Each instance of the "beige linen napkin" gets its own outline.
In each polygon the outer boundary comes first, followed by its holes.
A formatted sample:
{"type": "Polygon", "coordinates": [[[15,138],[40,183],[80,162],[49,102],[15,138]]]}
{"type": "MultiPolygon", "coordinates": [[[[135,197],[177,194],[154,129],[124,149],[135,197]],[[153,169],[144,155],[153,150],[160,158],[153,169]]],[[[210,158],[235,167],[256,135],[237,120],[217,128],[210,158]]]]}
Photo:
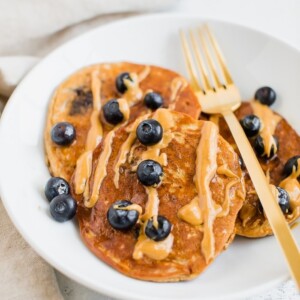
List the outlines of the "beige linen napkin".
{"type": "MultiPolygon", "coordinates": [[[[80,33],[104,23],[129,16],[137,12],[151,11],[165,9],[179,0],[62,0],[58,1],[46,0],[10,0],[0,2],[0,116],[7,98],[20,80],[33,65],[38,61],[38,57],[43,55],[63,42],[80,33]]],[[[0,299],[7,300],[12,299],[19,300],[59,300],[63,298],[59,290],[53,269],[30,248],[13,226],[0,199],[0,299]]]]}
{"type": "Polygon", "coordinates": [[[0,267],[1,271],[0,278],[0,299],[6,300],[13,299],[36,300],[45,299],[58,300],[63,299],[59,291],[55,276],[52,268],[41,259],[30,247],[23,239],[14,227],[4,209],[2,202],[0,200],[0,234],[1,238],[0,249],[0,267]]]}

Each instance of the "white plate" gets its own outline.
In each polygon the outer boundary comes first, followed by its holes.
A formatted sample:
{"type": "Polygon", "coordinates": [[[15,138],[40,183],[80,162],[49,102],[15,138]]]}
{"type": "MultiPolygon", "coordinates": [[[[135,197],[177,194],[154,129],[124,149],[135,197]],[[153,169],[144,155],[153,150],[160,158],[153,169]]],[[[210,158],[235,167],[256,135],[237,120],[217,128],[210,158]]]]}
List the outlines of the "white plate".
{"type": "MultiPolygon", "coordinates": [[[[56,86],[71,73],[84,66],[98,62],[126,60],[136,62],[157,64],[186,74],[179,42],[178,29],[200,25],[202,21],[195,17],[189,17],[181,15],[153,15],[151,16],[134,18],[101,27],[77,38],[59,48],[47,57],[32,70],[22,82],[12,96],[1,119],[0,138],[1,143],[0,156],[0,178],[2,199],[11,218],[18,229],[31,246],[48,262],[63,273],[84,285],[111,296],[130,299],[239,299],[272,287],[288,278],[288,271],[276,241],[273,237],[255,240],[237,238],[227,251],[220,255],[204,274],[191,282],[161,284],[139,281],[122,275],[100,261],[84,245],[80,239],[77,226],[72,222],[61,224],[52,220],[49,214],[49,205],[43,194],[43,188],[50,175],[44,163],[43,138],[42,138],[48,102],[56,86]]],[[[296,128],[300,133],[298,81],[300,77],[300,53],[273,38],[252,30],[232,24],[210,21],[211,26],[216,34],[227,59],[234,78],[241,91],[244,98],[250,98],[258,86],[269,85],[275,88],[278,93],[278,100],[275,106],[296,128]]],[[[300,226],[294,230],[295,237],[300,241],[300,226]]]]}

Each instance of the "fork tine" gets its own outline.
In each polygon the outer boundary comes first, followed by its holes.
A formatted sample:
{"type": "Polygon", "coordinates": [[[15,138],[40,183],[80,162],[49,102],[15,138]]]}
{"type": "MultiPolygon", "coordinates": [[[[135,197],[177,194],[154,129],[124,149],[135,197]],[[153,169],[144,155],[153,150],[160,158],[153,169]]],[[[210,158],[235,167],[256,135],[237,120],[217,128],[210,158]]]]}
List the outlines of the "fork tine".
{"type": "Polygon", "coordinates": [[[212,80],[214,83],[214,88],[219,88],[223,87],[218,77],[218,75],[216,71],[216,68],[209,50],[208,45],[206,41],[203,33],[201,29],[199,29],[198,33],[203,47],[204,53],[206,57],[210,71],[212,76],[212,80]]]}
{"type": "Polygon", "coordinates": [[[208,75],[204,62],[202,55],[200,52],[199,48],[197,45],[196,39],[193,31],[191,30],[190,29],[190,34],[192,45],[193,50],[195,54],[196,60],[201,78],[201,80],[203,87],[204,92],[208,91],[206,90],[208,89],[212,89],[212,87],[209,81],[208,75]]]}
{"type": "Polygon", "coordinates": [[[219,63],[225,79],[226,80],[226,84],[233,84],[233,81],[229,71],[226,65],[226,63],[224,57],[220,48],[212,32],[209,28],[207,24],[203,27],[205,27],[207,33],[212,45],[214,49],[219,63]]]}
{"type": "Polygon", "coordinates": [[[181,29],[180,31],[181,42],[182,44],[183,50],[186,64],[191,82],[192,87],[197,90],[202,90],[198,82],[198,80],[193,62],[192,56],[190,51],[189,48],[187,40],[183,31],[181,29]]]}

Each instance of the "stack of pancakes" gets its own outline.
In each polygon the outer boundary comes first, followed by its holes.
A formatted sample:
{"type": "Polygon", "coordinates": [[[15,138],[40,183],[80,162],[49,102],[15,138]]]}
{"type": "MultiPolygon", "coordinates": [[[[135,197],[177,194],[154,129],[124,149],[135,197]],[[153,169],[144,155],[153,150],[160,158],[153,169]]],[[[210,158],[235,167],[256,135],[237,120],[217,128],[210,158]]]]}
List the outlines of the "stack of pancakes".
{"type": "MultiPolygon", "coordinates": [[[[155,66],[148,66],[129,63],[97,64],[81,70],[74,74],[58,87],[50,104],[45,133],[46,158],[51,175],[65,178],[72,186],[72,195],[78,204],[77,218],[80,226],[81,236],[88,248],[105,262],[126,275],[139,279],[155,281],[174,281],[191,279],[199,274],[232,242],[236,232],[240,235],[251,237],[261,237],[272,233],[246,170],[241,165],[239,155],[228,128],[221,118],[215,123],[208,121],[206,116],[200,116],[201,108],[198,100],[186,80],[177,73],[155,66]],[[135,226],[126,231],[113,228],[108,221],[107,212],[117,200],[128,200],[140,208],[139,218],[135,226]],[[146,158],[160,161],[163,167],[163,175],[158,185],[146,187],[137,178],[137,165],[146,158]],[[136,128],[143,120],[156,119],[163,127],[163,139],[158,145],[144,146],[136,136],[136,128]],[[165,217],[171,224],[171,233],[162,241],[155,241],[145,236],[144,229],[150,218],[154,218],[159,215],[165,217]],[[69,122],[76,128],[76,139],[70,146],[57,146],[51,139],[50,134],[52,127],[60,122],[69,122]],[[109,124],[103,116],[102,107],[111,99],[124,99],[126,108],[126,116],[122,122],[116,125],[109,124]],[[116,76],[126,71],[136,80],[123,95],[115,87],[116,76]],[[145,94],[155,91],[163,97],[163,106],[156,110],[148,109],[143,101],[145,94]]],[[[278,185],[283,181],[282,170],[287,160],[298,153],[300,138],[283,118],[278,124],[275,133],[278,138],[280,146],[276,158],[271,161],[261,159],[262,167],[268,172],[271,184],[278,185]],[[287,134],[292,137],[290,145],[284,144],[284,138],[287,134]]],[[[300,201],[294,201],[293,211],[286,215],[287,221],[292,222],[299,216],[300,201]]],[[[239,119],[251,113],[251,105],[245,102],[236,113],[239,119]]]]}

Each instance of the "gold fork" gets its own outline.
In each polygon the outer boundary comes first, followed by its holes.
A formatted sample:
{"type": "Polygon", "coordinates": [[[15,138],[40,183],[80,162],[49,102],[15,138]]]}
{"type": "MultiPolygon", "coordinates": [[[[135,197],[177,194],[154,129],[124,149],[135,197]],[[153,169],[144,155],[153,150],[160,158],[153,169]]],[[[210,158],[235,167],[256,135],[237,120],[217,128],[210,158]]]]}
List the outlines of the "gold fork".
{"type": "Polygon", "coordinates": [[[200,51],[194,31],[190,30],[190,42],[188,42],[188,38],[182,30],[180,33],[185,59],[191,83],[202,106],[202,111],[208,114],[221,114],[224,118],[228,125],[243,159],[272,229],[274,234],[282,249],[286,259],[292,276],[299,291],[300,287],[300,254],[296,243],[293,237],[290,229],[277,202],[274,198],[265,175],[247,138],[238,120],[233,112],[241,105],[241,99],[239,91],[235,85],[230,74],[220,49],[215,39],[207,25],[197,31],[197,37],[202,46],[202,52],[200,51]],[[223,80],[219,74],[220,70],[223,75],[223,80]],[[215,66],[217,62],[219,69],[215,66]]]}

